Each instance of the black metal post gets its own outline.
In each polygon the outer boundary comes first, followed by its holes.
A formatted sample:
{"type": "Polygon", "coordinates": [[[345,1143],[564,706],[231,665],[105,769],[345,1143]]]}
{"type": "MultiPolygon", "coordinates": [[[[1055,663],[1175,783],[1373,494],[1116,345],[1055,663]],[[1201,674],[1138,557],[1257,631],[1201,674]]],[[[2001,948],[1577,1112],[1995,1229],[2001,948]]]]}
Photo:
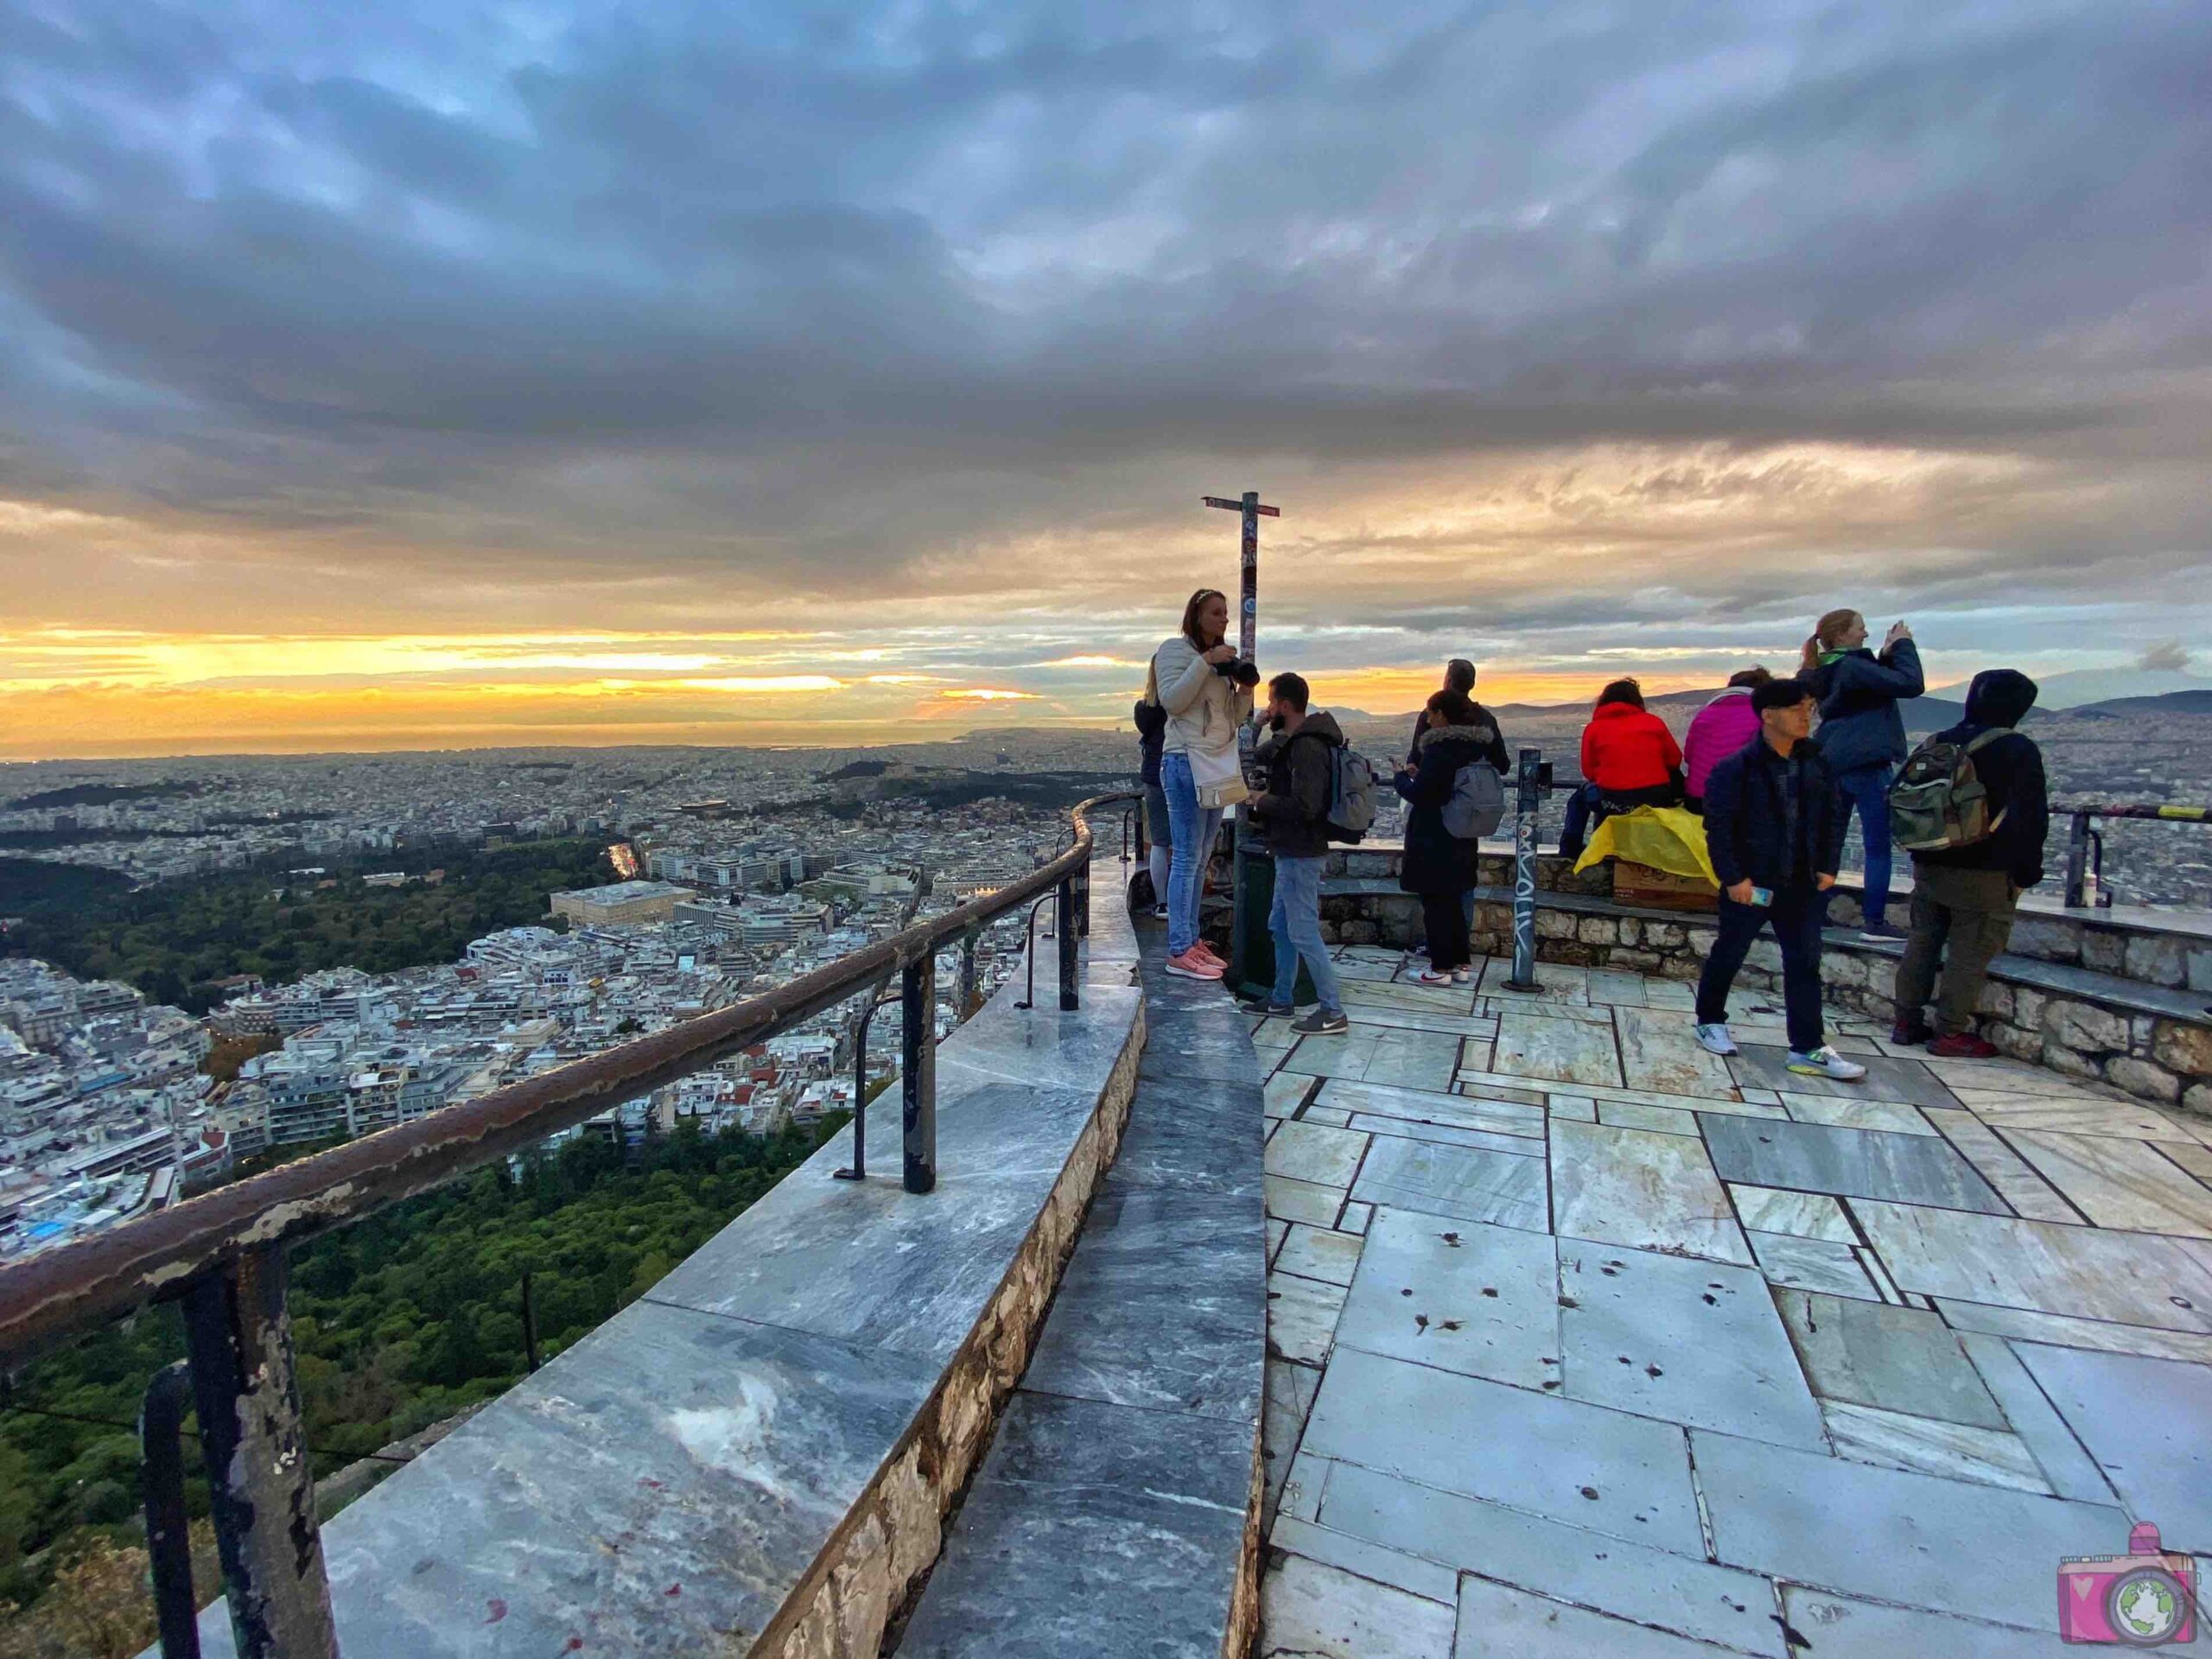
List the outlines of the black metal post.
{"type": "Polygon", "coordinates": [[[927,950],[903,969],[901,991],[902,1038],[902,1115],[904,1138],[904,1188],[909,1193],[924,1194],[934,1189],[937,1170],[934,1073],[935,954],[927,950]]]}
{"type": "Polygon", "coordinates": [[[1541,751],[1531,747],[1518,750],[1515,834],[1515,871],[1513,972],[1506,988],[1518,991],[1536,990],[1534,922],[1537,817],[1542,794],[1540,785],[1541,751]]]}
{"type": "Polygon", "coordinates": [[[2088,886],[2090,820],[2088,812],[2076,810],[2070,815],[2069,830],[2063,901],[2068,907],[2082,907],[2088,903],[2088,886]]]}
{"type": "Polygon", "coordinates": [[[520,1293],[522,1331],[527,1369],[532,1374],[542,1366],[542,1358],[535,1315],[531,1274],[526,1271],[521,1274],[520,1293]]]}
{"type": "Polygon", "coordinates": [[[183,1313],[204,1459],[212,1491],[214,1522],[238,1659],[335,1659],[338,1650],[315,1507],[312,1466],[304,1437],[287,1308],[288,1262],[281,1247],[260,1247],[201,1276],[183,1294],[183,1313]]]}
{"type": "Polygon", "coordinates": [[[1027,921],[1025,935],[1026,978],[1026,996],[1014,1005],[1017,1009],[1028,1010],[1034,1007],[1035,954],[1034,950],[1034,925],[1038,911],[1056,895],[1049,894],[1031,906],[1027,921]]]}
{"type": "Polygon", "coordinates": [[[958,982],[959,1013],[963,1021],[969,1016],[976,1002],[977,988],[976,955],[979,935],[971,933],[963,940],[958,982]]]}
{"type": "Polygon", "coordinates": [[[1063,879],[1057,891],[1059,1003],[1060,1011],[1075,1011],[1078,1007],[1077,990],[1077,939],[1074,916],[1075,900],[1074,878],[1071,876],[1063,879]]]}
{"type": "Polygon", "coordinates": [[[189,1366],[180,1361],[156,1373],[145,1389],[140,1415],[143,1501],[161,1650],[165,1659],[199,1659],[200,1647],[184,1486],[181,1425],[191,1388],[189,1366]]]}

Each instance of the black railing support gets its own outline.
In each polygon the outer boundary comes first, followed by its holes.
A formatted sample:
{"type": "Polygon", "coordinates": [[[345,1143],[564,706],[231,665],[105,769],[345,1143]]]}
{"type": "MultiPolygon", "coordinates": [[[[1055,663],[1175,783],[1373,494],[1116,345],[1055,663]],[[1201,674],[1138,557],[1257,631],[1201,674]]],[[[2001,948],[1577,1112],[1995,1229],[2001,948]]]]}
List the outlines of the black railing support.
{"type": "Polygon", "coordinates": [[[533,1373],[541,1368],[542,1359],[535,1314],[532,1275],[527,1270],[520,1275],[520,1315],[527,1370],[533,1373]]]}
{"type": "Polygon", "coordinates": [[[161,1651],[164,1659],[199,1659],[200,1654],[181,1447],[182,1420],[191,1393],[190,1370],[180,1361],[156,1372],[145,1390],[140,1416],[143,1502],[161,1651]]]}
{"type": "Polygon", "coordinates": [[[1078,1008],[1077,987],[1077,933],[1075,879],[1072,875],[1063,879],[1058,890],[1057,925],[1059,986],[1059,1008],[1065,1013],[1078,1008]]]}
{"type": "Polygon", "coordinates": [[[880,982],[865,1003],[855,1033],[855,1065],[854,1156],[852,1165],[832,1172],[833,1179],[858,1181],[865,1179],[867,1080],[867,1058],[868,1036],[874,1014],[899,998],[900,993],[884,994],[880,982]]]}
{"type": "Polygon", "coordinates": [[[1031,906],[1025,928],[1026,990],[1024,998],[1014,1005],[1017,1009],[1028,1010],[1034,1007],[1035,952],[1034,925],[1037,914],[1043,905],[1054,898],[1055,894],[1048,894],[1031,906]]]}
{"type": "Polygon", "coordinates": [[[925,1194],[934,1189],[937,1173],[934,1071],[935,1045],[935,952],[929,950],[903,968],[901,987],[902,1051],[902,1121],[904,1138],[904,1188],[908,1193],[925,1194]]]}
{"type": "Polygon", "coordinates": [[[238,1659],[334,1659],[338,1650],[316,1512],[312,1465],[304,1436],[287,1307],[288,1262],[281,1245],[254,1248],[200,1275],[183,1294],[184,1322],[205,1465],[211,1487],[215,1529],[238,1659]]]}
{"type": "Polygon", "coordinates": [[[976,953],[980,935],[971,932],[962,940],[960,966],[957,984],[959,1017],[964,1021],[970,1015],[976,1004],[977,991],[976,953]]]}
{"type": "Polygon", "coordinates": [[[1541,751],[1525,747],[1518,751],[1515,828],[1515,892],[1513,912],[1513,970],[1506,988],[1516,991],[1533,991],[1541,988],[1536,981],[1534,927],[1537,818],[1543,793],[1541,774],[1541,751]]]}
{"type": "Polygon", "coordinates": [[[2070,817],[2063,902],[2069,908],[2083,907],[2088,901],[2088,884],[2090,830],[2090,815],[2085,811],[2074,811],[2070,817]]]}

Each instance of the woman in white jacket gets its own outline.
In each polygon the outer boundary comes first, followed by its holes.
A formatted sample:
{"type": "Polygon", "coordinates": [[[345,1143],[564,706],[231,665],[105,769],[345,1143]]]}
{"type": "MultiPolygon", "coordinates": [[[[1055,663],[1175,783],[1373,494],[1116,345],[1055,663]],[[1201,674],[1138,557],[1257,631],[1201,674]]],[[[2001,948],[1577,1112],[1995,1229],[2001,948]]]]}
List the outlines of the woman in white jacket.
{"type": "Polygon", "coordinates": [[[1236,730],[1250,708],[1249,682],[1255,678],[1224,640],[1229,613],[1225,596],[1217,590],[1200,589],[1188,601],[1179,634],[1164,641],[1154,654],[1150,678],[1167,716],[1160,775],[1173,834],[1168,887],[1169,972],[1186,978],[1220,979],[1226,966],[1198,937],[1199,900],[1222,812],[1222,792],[1241,793],[1236,730]]]}

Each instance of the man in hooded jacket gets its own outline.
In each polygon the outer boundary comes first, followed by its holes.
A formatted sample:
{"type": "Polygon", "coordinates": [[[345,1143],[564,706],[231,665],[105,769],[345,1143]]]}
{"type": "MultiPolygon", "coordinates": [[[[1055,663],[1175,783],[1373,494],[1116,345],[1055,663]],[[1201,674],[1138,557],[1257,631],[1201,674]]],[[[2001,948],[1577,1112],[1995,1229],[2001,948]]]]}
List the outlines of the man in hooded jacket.
{"type": "MultiPolygon", "coordinates": [[[[1974,1014],[1992,961],[2008,942],[2019,893],[2041,880],[2049,819],[2047,787],[2041,753],[2032,740],[2009,729],[1974,753],[1975,775],[1987,789],[1994,830],[1982,839],[1961,847],[1915,854],[1909,935],[1895,985],[1897,1044],[1929,1042],[1929,1054],[1942,1058],[1990,1058],[1999,1051],[1973,1032],[1974,1014]],[[1939,963],[1942,980],[1933,1032],[1923,1013],[1936,991],[1939,963]]],[[[1937,740],[1964,745],[1993,728],[2014,728],[2033,705],[2039,688],[2017,670],[2000,669],[1980,672],[1970,683],[1963,722],[1940,734],[1937,740]]]]}

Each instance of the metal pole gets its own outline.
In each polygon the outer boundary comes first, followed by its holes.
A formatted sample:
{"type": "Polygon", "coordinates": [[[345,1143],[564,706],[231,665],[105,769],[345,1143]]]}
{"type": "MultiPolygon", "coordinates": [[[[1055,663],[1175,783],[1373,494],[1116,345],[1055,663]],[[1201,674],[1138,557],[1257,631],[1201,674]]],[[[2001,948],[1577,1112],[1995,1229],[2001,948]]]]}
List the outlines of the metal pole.
{"type": "Polygon", "coordinates": [[[198,1659],[200,1653],[183,1479],[181,1424],[191,1387],[189,1368],[181,1361],[156,1372],[145,1390],[140,1414],[143,1500],[161,1651],[165,1659],[198,1659]]]}
{"type": "MultiPolygon", "coordinates": [[[[1259,492],[1247,490],[1241,498],[1242,529],[1240,550],[1239,658],[1255,662],[1256,631],[1259,492]]],[[[1234,811],[1231,851],[1231,984],[1243,984],[1248,970],[1249,930],[1244,905],[1245,868],[1249,854],[1251,821],[1248,804],[1240,802],[1234,811]]],[[[1243,721],[1237,728],[1241,766],[1249,787],[1254,771],[1254,739],[1249,722],[1243,721]]],[[[1201,895],[1205,872],[1198,872],[1201,895]]]]}
{"type": "Polygon", "coordinates": [[[2071,813],[2063,901],[2069,908],[2083,906],[2088,903],[2087,890],[2090,828],[2090,814],[2078,810],[2071,813]]]}
{"type": "Polygon", "coordinates": [[[1077,1009],[1077,944],[1074,918],[1075,894],[1073,876],[1064,878],[1058,891],[1058,925],[1057,931],[1059,981],[1059,1008],[1065,1013],[1077,1009]]]}
{"type": "Polygon", "coordinates": [[[535,1315],[532,1276],[529,1271],[524,1271],[520,1281],[521,1322],[527,1369],[531,1374],[542,1367],[542,1357],[535,1315]]]}
{"type": "Polygon", "coordinates": [[[288,1264],[281,1247],[260,1247],[200,1277],[183,1294],[184,1322],[215,1528],[238,1659],[335,1659],[338,1649],[315,1507],[312,1467],[303,1432],[286,1301],[288,1264]]]}
{"type": "Polygon", "coordinates": [[[977,989],[976,952],[979,935],[970,934],[963,941],[958,983],[959,1010],[963,1020],[970,1016],[976,1003],[977,989]]]}
{"type": "Polygon", "coordinates": [[[1506,988],[1521,991],[1536,990],[1534,925],[1537,816],[1541,797],[1540,777],[1541,751],[1531,747],[1518,750],[1515,837],[1515,872],[1513,972],[1506,988]]]}
{"type": "Polygon", "coordinates": [[[901,989],[902,1039],[902,1114],[904,1141],[904,1188],[909,1193],[924,1194],[934,1189],[937,1170],[934,1073],[935,952],[926,951],[903,969],[901,989]]]}

